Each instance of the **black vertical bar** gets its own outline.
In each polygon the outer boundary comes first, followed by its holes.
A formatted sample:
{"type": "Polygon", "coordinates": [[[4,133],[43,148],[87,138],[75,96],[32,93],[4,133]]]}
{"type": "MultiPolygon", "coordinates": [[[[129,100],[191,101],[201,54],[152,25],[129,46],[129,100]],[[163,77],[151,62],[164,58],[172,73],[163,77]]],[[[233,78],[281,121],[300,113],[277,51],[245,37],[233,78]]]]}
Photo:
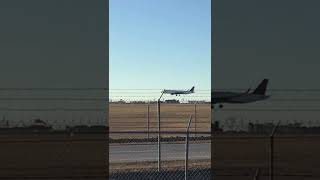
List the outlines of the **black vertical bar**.
{"type": "Polygon", "coordinates": [[[215,38],[216,40],[216,36],[215,27],[216,29],[215,21],[216,23],[215,18],[216,18],[215,14],[217,11],[213,8],[217,7],[213,4],[216,3],[216,0],[211,0],[211,124],[210,122],[211,126],[211,179],[214,179],[214,174],[213,170],[214,168],[213,164],[214,158],[213,160],[214,154],[213,138],[214,136],[214,119],[213,115],[214,110],[213,97],[213,82],[214,76],[213,71],[214,67],[214,63],[216,59],[216,43],[215,38]]]}
{"type": "Polygon", "coordinates": [[[106,50],[105,56],[107,63],[106,61],[106,66],[108,67],[105,67],[107,71],[106,73],[107,79],[106,85],[107,93],[106,91],[107,103],[106,101],[107,105],[105,116],[106,120],[106,134],[105,132],[106,140],[107,140],[105,145],[106,147],[106,152],[105,150],[106,156],[105,154],[106,160],[106,168],[105,168],[107,179],[109,179],[109,140],[109,131],[110,133],[109,124],[109,102],[109,0],[106,0],[106,10],[105,14],[107,17],[107,21],[105,25],[108,32],[107,31],[105,42],[105,52],[106,50]]]}
{"type": "Polygon", "coordinates": [[[149,138],[150,124],[149,111],[150,106],[148,105],[150,105],[148,102],[147,111],[147,138],[149,142],[149,138]]]}

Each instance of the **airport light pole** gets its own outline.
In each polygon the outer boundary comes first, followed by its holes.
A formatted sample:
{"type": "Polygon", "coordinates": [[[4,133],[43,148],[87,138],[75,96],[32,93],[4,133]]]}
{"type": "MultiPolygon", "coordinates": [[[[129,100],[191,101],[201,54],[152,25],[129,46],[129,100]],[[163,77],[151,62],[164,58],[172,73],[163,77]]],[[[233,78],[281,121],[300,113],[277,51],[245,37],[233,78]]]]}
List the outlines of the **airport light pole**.
{"type": "Polygon", "coordinates": [[[162,95],[163,97],[164,91],[162,91],[161,95],[158,100],[157,102],[158,114],[158,171],[162,170],[161,169],[161,133],[160,135],[161,126],[159,125],[161,125],[160,121],[161,123],[160,118],[161,120],[160,115],[160,102],[162,95]]]}

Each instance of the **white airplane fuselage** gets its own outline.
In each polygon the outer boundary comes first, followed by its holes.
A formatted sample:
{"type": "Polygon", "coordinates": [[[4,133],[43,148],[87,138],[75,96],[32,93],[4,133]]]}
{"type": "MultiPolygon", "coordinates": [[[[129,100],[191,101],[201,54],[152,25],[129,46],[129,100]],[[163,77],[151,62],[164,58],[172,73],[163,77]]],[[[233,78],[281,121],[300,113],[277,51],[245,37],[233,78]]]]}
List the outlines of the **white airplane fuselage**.
{"type": "Polygon", "coordinates": [[[163,92],[167,94],[175,95],[180,94],[190,94],[193,92],[188,91],[184,91],[170,90],[164,90],[163,92]]]}
{"type": "Polygon", "coordinates": [[[163,90],[162,92],[165,94],[178,95],[185,94],[189,94],[194,93],[194,87],[193,87],[189,90],[163,90]]]}

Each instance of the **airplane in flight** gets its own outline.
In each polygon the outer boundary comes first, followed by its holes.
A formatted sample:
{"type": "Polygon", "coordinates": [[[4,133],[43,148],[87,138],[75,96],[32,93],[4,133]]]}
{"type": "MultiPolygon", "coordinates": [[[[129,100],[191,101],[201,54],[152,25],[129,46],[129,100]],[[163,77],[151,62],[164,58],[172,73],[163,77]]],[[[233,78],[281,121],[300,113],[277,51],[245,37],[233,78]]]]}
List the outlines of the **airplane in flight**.
{"type": "Polygon", "coordinates": [[[253,92],[250,92],[250,88],[245,92],[240,93],[238,92],[217,92],[213,91],[212,93],[212,97],[211,97],[213,104],[220,104],[219,107],[222,108],[223,108],[223,104],[221,103],[230,103],[234,104],[239,103],[250,103],[252,102],[264,100],[270,97],[271,96],[266,95],[266,91],[268,83],[268,79],[264,79],[253,92]]]}
{"type": "Polygon", "coordinates": [[[194,93],[194,86],[189,90],[166,90],[166,89],[162,91],[162,93],[167,94],[175,95],[178,96],[179,95],[180,96],[182,94],[189,94],[194,93]]]}

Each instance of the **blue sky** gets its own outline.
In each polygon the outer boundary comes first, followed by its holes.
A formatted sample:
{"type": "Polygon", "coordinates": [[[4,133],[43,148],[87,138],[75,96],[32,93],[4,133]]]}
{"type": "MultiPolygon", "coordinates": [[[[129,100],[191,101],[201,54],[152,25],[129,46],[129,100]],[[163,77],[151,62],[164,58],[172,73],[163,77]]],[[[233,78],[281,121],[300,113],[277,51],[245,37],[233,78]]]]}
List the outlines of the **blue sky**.
{"type": "Polygon", "coordinates": [[[209,90],[211,87],[211,47],[211,0],[110,0],[109,5],[110,13],[109,34],[110,40],[109,45],[110,53],[109,57],[110,73],[109,81],[110,89],[162,89],[166,88],[185,89],[189,88],[193,85],[198,89],[204,89],[209,90]]]}

